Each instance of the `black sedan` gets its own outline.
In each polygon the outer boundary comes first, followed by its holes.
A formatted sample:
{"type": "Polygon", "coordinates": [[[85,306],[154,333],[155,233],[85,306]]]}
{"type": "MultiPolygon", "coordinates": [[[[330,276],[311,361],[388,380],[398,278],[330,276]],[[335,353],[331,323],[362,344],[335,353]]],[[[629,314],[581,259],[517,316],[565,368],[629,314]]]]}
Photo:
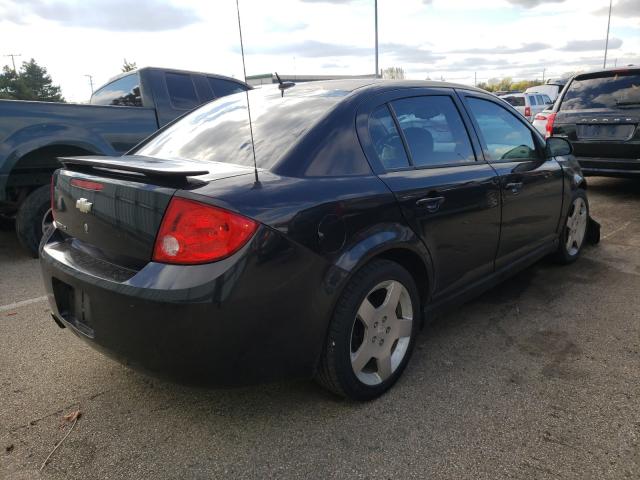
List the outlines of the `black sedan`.
{"type": "Polygon", "coordinates": [[[41,243],[41,265],[55,321],[107,354],[145,370],[184,379],[203,378],[226,385],[285,377],[313,377],[335,393],[357,399],[373,399],[392,386],[407,365],[421,324],[443,308],[457,304],[550,254],[565,264],[576,260],[586,239],[589,214],[585,181],[565,139],[544,139],[518,114],[491,95],[471,87],[432,82],[390,82],[349,80],[257,89],[249,92],[252,132],[248,120],[245,92],[208,103],[150,137],[125,156],[68,158],[53,177],[52,206],[55,222],[41,243]]]}

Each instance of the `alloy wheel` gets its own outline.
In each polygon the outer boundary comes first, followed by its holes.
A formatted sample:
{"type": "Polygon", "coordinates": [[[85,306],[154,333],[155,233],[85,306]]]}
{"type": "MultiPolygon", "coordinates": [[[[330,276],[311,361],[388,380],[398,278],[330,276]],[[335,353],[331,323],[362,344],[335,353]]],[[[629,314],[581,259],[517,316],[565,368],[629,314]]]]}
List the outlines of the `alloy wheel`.
{"type": "Polygon", "coordinates": [[[566,244],[565,242],[567,253],[571,256],[575,256],[579,251],[585,238],[588,216],[587,205],[583,198],[577,196],[574,200],[569,214],[567,218],[566,229],[566,244]]]}
{"type": "Polygon", "coordinates": [[[399,366],[407,353],[411,338],[413,327],[413,309],[410,295],[406,287],[396,280],[389,280],[378,284],[366,295],[357,312],[352,329],[351,338],[351,363],[354,373],[361,382],[368,385],[377,385],[388,379],[399,366]]]}

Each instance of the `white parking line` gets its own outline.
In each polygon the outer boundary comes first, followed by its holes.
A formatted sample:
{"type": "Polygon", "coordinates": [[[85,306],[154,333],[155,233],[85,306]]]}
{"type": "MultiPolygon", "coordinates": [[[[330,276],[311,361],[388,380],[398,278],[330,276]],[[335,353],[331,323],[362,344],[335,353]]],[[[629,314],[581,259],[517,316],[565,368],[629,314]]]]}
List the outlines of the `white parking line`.
{"type": "Polygon", "coordinates": [[[5,305],[0,306],[0,312],[3,312],[13,310],[25,306],[45,301],[47,301],[47,296],[43,296],[39,297],[33,298],[30,299],[5,305]]]}

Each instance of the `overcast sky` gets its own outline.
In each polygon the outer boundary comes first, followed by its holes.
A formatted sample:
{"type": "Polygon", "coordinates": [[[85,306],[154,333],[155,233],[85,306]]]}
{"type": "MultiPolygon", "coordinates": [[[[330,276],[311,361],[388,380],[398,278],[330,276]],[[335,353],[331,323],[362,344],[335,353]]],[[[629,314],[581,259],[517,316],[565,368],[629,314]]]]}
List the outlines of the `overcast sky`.
{"type": "MultiPolygon", "coordinates": [[[[83,75],[91,73],[97,86],[119,72],[124,58],[141,66],[162,66],[218,73],[243,78],[234,0],[0,0],[0,54],[20,53],[19,62],[33,57],[48,70],[69,101],[86,101],[90,95],[88,79],[83,75]]],[[[379,0],[380,67],[403,66],[408,78],[432,78],[473,84],[475,71],[479,82],[492,77],[540,78],[545,67],[547,77],[602,66],[609,0],[379,0]]],[[[248,75],[275,72],[286,74],[365,74],[374,72],[374,0],[240,0],[248,75]]],[[[640,63],[640,0],[614,0],[609,47],[610,66],[640,63]]],[[[0,63],[10,64],[11,58],[0,57],[0,63]]]]}

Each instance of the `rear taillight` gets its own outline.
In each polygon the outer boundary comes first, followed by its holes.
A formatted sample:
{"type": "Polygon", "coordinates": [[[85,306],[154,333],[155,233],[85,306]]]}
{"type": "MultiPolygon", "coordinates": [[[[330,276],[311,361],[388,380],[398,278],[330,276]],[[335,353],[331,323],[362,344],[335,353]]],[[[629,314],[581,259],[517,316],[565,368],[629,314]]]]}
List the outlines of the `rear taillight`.
{"type": "Polygon", "coordinates": [[[526,118],[527,117],[531,116],[531,110],[530,106],[525,106],[524,114],[526,118]]]}
{"type": "Polygon", "coordinates": [[[553,130],[553,125],[557,114],[556,113],[552,113],[547,116],[547,122],[545,128],[545,138],[552,136],[553,130]]]}
{"type": "Polygon", "coordinates": [[[152,261],[175,264],[198,264],[216,261],[228,257],[246,244],[256,231],[258,224],[253,220],[221,208],[198,202],[178,197],[173,197],[164,215],[155,243],[152,261]]]}
{"type": "Polygon", "coordinates": [[[539,120],[543,121],[547,119],[547,117],[545,115],[541,114],[537,114],[534,118],[534,120],[539,120]]]}

